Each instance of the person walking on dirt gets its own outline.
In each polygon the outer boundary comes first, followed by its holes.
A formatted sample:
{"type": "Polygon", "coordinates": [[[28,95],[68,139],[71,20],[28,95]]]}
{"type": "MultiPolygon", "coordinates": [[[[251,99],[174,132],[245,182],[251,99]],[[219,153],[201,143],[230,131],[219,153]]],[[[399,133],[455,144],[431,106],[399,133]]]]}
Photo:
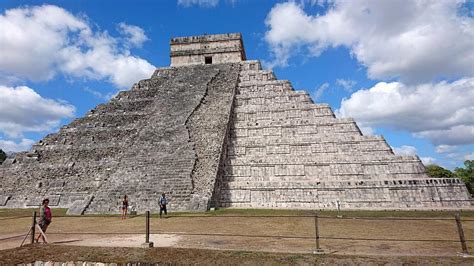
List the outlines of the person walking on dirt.
{"type": "Polygon", "coordinates": [[[160,212],[160,219],[162,216],[162,214],[163,210],[166,216],[167,214],[167,207],[166,209],[167,204],[167,200],[165,194],[166,193],[163,193],[159,200],[160,212]]]}
{"type": "Polygon", "coordinates": [[[122,202],[122,208],[121,206],[122,211],[121,220],[126,219],[128,208],[129,206],[128,199],[127,195],[125,195],[122,202]]]}
{"type": "MultiPolygon", "coordinates": [[[[48,205],[49,205],[49,199],[47,198],[42,201],[42,205],[40,209],[40,218],[38,224],[43,232],[44,234],[52,220],[52,214],[51,210],[48,205]]],[[[46,240],[44,236],[40,233],[36,239],[36,242],[39,242],[40,236],[44,242],[46,243],[46,240]]]]}

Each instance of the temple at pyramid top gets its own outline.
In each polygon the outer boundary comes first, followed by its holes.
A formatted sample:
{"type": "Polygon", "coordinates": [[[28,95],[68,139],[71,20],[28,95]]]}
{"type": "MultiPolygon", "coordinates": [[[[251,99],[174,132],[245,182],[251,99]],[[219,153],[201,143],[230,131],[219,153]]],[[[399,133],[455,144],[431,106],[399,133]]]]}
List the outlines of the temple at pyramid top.
{"type": "Polygon", "coordinates": [[[185,37],[179,37],[171,39],[170,44],[171,50],[170,54],[172,67],[188,65],[201,65],[208,64],[231,63],[245,61],[246,57],[241,34],[239,33],[230,33],[228,34],[205,35],[185,37]]]}

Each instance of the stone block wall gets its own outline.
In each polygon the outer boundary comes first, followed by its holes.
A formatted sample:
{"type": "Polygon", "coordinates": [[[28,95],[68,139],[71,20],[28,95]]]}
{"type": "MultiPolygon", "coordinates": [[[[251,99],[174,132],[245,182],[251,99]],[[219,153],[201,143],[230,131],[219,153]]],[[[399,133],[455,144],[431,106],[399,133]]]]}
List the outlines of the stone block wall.
{"type": "Polygon", "coordinates": [[[223,207],[262,208],[334,209],[338,206],[348,209],[467,208],[471,206],[470,196],[462,182],[457,179],[432,179],[427,176],[424,167],[417,156],[396,156],[383,138],[379,136],[363,136],[357,125],[351,118],[336,118],[328,104],[315,104],[305,91],[295,91],[289,81],[277,80],[271,71],[262,70],[259,61],[246,61],[242,64],[235,102],[222,184],[220,190],[219,205],[223,207]]]}
{"type": "Polygon", "coordinates": [[[211,58],[212,64],[232,63],[239,62],[246,60],[245,51],[243,47],[242,37],[240,33],[231,33],[229,34],[205,35],[200,36],[184,37],[173,38],[170,43],[171,49],[171,66],[199,65],[206,64],[205,59],[207,57],[211,58]]]}
{"type": "Polygon", "coordinates": [[[123,195],[128,195],[131,203],[140,213],[147,210],[158,211],[158,198],[164,191],[169,196],[171,210],[203,211],[208,208],[218,171],[218,166],[229,120],[233,94],[238,80],[239,64],[223,64],[225,65],[192,66],[158,69],[150,79],[140,81],[129,91],[122,92],[108,103],[99,105],[82,118],[77,119],[54,134],[50,134],[33,146],[32,150],[18,155],[0,166],[0,194],[2,207],[34,207],[39,205],[43,197],[50,197],[52,206],[69,208],[69,213],[118,213],[123,195]]]}

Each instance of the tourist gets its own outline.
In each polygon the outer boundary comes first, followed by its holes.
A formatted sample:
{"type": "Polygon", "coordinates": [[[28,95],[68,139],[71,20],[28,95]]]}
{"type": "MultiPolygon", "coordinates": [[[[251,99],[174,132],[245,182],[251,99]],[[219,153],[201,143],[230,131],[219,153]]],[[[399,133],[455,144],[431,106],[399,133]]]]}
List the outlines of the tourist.
{"type": "Polygon", "coordinates": [[[122,202],[122,208],[121,206],[122,212],[121,218],[122,220],[126,218],[128,207],[129,206],[128,199],[127,195],[125,195],[122,202]]]}
{"type": "MultiPolygon", "coordinates": [[[[49,198],[48,200],[47,198],[42,201],[42,205],[40,209],[40,218],[38,224],[43,232],[44,234],[52,220],[52,214],[51,210],[48,205],[49,205],[49,198]]],[[[47,243],[45,237],[41,233],[41,231],[36,240],[36,242],[39,242],[40,237],[42,238],[43,242],[47,243]]]]}
{"type": "Polygon", "coordinates": [[[165,194],[166,193],[163,193],[159,200],[160,210],[160,219],[162,216],[162,214],[163,210],[166,216],[167,214],[167,210],[166,206],[167,204],[167,200],[165,194]]]}

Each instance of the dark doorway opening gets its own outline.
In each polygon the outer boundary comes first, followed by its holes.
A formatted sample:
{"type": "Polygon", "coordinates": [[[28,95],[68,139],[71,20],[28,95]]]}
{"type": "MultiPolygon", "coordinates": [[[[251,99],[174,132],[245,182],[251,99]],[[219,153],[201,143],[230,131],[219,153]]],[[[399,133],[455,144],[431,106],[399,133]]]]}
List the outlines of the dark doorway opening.
{"type": "Polygon", "coordinates": [[[205,64],[212,64],[212,57],[210,56],[206,56],[205,59],[205,64]]]}

